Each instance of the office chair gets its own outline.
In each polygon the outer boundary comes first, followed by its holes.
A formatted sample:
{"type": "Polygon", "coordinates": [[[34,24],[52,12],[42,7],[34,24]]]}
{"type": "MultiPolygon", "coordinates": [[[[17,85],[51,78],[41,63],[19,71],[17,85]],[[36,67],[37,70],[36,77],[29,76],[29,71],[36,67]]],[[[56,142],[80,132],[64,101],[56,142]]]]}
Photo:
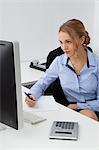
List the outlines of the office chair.
{"type": "MultiPolygon", "coordinates": [[[[67,106],[68,105],[68,101],[67,101],[61,86],[60,83],[60,81],[58,77],[47,89],[45,92],[45,94],[50,93],[48,94],[52,94],[56,102],[57,102],[63,105],[67,106]]],[[[54,50],[50,51],[47,57],[46,65],[46,69],[48,69],[53,60],[58,56],[62,55],[64,53],[62,49],[60,48],[62,47],[59,47],[54,50]]]]}

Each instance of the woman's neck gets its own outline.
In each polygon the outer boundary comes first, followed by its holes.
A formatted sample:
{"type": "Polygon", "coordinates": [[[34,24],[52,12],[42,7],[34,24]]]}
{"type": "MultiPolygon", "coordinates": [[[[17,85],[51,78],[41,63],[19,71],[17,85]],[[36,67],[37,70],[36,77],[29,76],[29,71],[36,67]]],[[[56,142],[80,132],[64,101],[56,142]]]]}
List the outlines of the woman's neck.
{"type": "Polygon", "coordinates": [[[77,63],[75,62],[80,62],[78,61],[83,62],[87,61],[87,52],[84,48],[83,46],[82,48],[78,49],[77,55],[70,58],[71,61],[77,63]]]}
{"type": "Polygon", "coordinates": [[[83,67],[87,62],[87,51],[84,49],[79,50],[79,53],[76,54],[78,55],[71,58],[70,59],[71,62],[74,68],[77,75],[79,75],[81,70],[83,67]]]}

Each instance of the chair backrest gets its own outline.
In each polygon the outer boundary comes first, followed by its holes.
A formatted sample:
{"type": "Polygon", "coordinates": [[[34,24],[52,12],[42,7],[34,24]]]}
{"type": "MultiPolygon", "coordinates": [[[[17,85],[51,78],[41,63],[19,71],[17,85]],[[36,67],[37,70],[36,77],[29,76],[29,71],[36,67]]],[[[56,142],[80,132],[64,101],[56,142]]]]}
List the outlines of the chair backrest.
{"type": "Polygon", "coordinates": [[[62,47],[58,47],[57,49],[50,51],[47,57],[46,66],[46,68],[49,68],[50,65],[54,59],[58,56],[62,55],[64,53],[62,49],[60,48],[62,47]]]}

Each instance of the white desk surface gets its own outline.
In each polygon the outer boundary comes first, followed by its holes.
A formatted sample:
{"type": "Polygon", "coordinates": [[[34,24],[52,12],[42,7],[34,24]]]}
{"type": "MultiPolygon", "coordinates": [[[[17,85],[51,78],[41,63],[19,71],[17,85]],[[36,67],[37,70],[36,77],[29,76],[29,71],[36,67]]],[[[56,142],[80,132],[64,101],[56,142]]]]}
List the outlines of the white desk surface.
{"type": "Polygon", "coordinates": [[[99,122],[97,122],[76,112],[61,105],[57,103],[57,105],[58,109],[56,110],[48,111],[36,112],[35,113],[46,118],[47,118],[47,120],[41,123],[35,125],[27,124],[29,123],[24,123],[24,128],[18,131],[11,128],[7,128],[6,130],[0,132],[0,150],[46,150],[44,149],[49,150],[99,150],[99,122]],[[79,124],[79,136],[77,141],[67,140],[55,140],[49,139],[49,134],[52,123],[55,120],[75,121],[77,121],[79,124]]]}
{"type": "Polygon", "coordinates": [[[21,81],[22,85],[28,85],[32,83],[34,84],[44,73],[43,71],[38,71],[40,70],[34,69],[29,67],[30,62],[21,62],[21,81]]]}

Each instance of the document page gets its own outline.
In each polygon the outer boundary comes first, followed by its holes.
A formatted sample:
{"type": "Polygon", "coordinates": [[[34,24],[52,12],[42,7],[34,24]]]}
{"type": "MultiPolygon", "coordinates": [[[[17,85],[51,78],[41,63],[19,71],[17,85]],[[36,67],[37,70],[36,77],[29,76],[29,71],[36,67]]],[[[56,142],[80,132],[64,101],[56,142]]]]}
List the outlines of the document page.
{"type": "Polygon", "coordinates": [[[35,111],[33,112],[40,111],[45,111],[58,110],[57,104],[54,99],[53,96],[41,96],[37,101],[34,107],[30,107],[25,103],[25,99],[26,95],[23,93],[25,92],[29,93],[30,90],[27,88],[22,86],[22,92],[23,106],[23,110],[26,111],[32,112],[35,111]]]}

